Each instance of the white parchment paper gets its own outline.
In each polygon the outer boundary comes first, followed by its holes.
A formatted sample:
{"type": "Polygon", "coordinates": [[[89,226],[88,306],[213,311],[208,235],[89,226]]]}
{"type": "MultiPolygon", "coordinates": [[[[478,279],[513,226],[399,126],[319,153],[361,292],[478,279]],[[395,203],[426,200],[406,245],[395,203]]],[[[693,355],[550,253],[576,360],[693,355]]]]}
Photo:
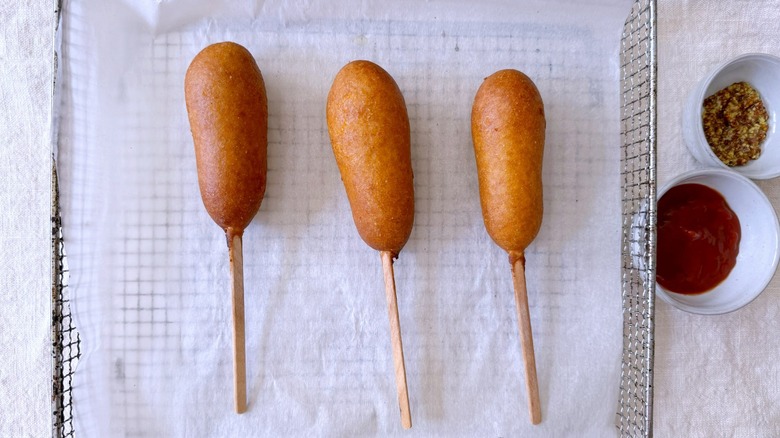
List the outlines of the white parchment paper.
{"type": "Polygon", "coordinates": [[[570,2],[394,2],[238,2],[154,1],[134,3],[113,0],[66,3],[59,164],[73,303],[84,348],[74,387],[76,431],[81,436],[613,436],[618,389],[622,324],[619,277],[619,40],[630,1],[570,2]],[[183,77],[190,60],[207,44],[227,39],[250,49],[265,77],[269,105],[268,188],[261,209],[244,235],[249,413],[233,414],[231,336],[228,260],[224,235],[204,211],[198,191],[194,155],[183,99],[183,77]],[[359,240],[327,136],[324,111],[327,92],[338,69],[353,59],[372,59],[393,75],[405,97],[410,116],[416,205],[414,230],[395,267],[414,429],[403,433],[399,420],[379,255],[359,240]],[[483,78],[501,68],[519,68],[535,80],[544,99],[547,118],[544,221],[540,235],[527,252],[528,286],[544,421],[539,427],[529,424],[508,257],[489,238],[482,223],[470,129],[470,105],[483,78]]]}

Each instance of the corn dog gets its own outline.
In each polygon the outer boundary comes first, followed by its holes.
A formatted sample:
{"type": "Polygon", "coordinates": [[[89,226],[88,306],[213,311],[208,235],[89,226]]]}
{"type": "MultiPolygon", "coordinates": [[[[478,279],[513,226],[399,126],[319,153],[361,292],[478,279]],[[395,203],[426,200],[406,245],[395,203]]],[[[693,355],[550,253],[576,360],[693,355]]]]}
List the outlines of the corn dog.
{"type": "Polygon", "coordinates": [[[393,262],[409,238],[414,220],[414,196],[410,141],[410,129],[406,107],[402,94],[392,77],[378,65],[367,61],[355,61],[346,65],[337,75],[330,90],[327,103],[327,123],[333,149],[359,235],[373,249],[380,251],[384,273],[398,396],[403,428],[411,428],[411,419],[393,269],[393,262]]]}
{"type": "Polygon", "coordinates": [[[481,205],[485,226],[492,240],[508,253],[513,275],[519,328],[524,359],[530,416],[533,424],[541,423],[541,412],[525,279],[525,260],[524,251],[537,235],[541,225],[543,213],[542,166],[546,124],[542,99],[534,83],[524,74],[515,70],[502,70],[486,78],[477,93],[473,104],[471,126],[478,174],[481,205]]]}
{"type": "Polygon", "coordinates": [[[192,60],[185,77],[185,100],[194,143],[200,192],[205,207],[210,216],[226,233],[231,268],[234,345],[235,410],[239,413],[246,411],[246,388],[242,238],[244,230],[258,211],[265,193],[267,164],[267,102],[264,81],[252,55],[243,47],[230,41],[207,46],[192,60]]]}

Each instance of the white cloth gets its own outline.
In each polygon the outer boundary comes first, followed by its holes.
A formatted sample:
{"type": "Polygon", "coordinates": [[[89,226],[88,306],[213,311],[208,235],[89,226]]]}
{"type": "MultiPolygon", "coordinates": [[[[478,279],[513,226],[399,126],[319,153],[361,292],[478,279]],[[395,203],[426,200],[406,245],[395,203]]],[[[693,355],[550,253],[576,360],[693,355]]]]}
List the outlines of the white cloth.
{"type": "Polygon", "coordinates": [[[3,143],[0,149],[0,264],[0,381],[0,436],[14,437],[29,436],[43,437],[51,434],[51,418],[50,295],[51,265],[50,215],[51,147],[50,121],[52,96],[52,68],[53,2],[5,2],[0,8],[0,134],[3,143]]]}
{"type": "MultiPolygon", "coordinates": [[[[741,310],[723,316],[700,316],[684,313],[657,299],[655,359],[655,431],[657,436],[714,437],[761,437],[780,436],[780,336],[780,285],[776,276],[761,296],[741,310]]],[[[743,53],[758,52],[780,55],[780,9],[776,1],[659,1],[658,48],[658,172],[660,185],[681,172],[704,166],[695,161],[684,144],[681,133],[681,118],[685,99],[698,81],[720,62],[743,53]]],[[[758,182],[775,206],[780,205],[780,183],[776,180],[758,182]]]]}

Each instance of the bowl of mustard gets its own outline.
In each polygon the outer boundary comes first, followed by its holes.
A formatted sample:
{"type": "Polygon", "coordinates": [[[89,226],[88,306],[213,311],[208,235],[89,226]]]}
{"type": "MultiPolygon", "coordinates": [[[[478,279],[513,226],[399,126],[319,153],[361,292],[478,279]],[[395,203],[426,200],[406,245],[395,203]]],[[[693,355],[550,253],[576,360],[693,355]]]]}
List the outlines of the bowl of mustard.
{"type": "Polygon", "coordinates": [[[768,179],[780,176],[780,134],[776,133],[776,112],[780,105],[780,58],[768,54],[751,53],[738,56],[722,63],[712,70],[700,81],[689,95],[683,113],[683,138],[689,150],[699,162],[709,166],[730,169],[752,179],[768,179]]]}

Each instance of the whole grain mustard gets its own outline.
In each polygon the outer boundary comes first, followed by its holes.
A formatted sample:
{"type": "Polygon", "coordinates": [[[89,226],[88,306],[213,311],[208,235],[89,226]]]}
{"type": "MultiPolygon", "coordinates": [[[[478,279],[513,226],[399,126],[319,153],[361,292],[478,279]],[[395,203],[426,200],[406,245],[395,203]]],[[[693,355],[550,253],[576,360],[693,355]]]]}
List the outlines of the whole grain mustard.
{"type": "Polygon", "coordinates": [[[758,92],[748,82],[737,82],[719,91],[713,95],[705,99],[703,107],[703,127],[706,139],[716,156],[724,163],[729,166],[740,166],[758,158],[761,152],[761,144],[766,137],[768,129],[768,117],[767,112],[758,92]]]}

